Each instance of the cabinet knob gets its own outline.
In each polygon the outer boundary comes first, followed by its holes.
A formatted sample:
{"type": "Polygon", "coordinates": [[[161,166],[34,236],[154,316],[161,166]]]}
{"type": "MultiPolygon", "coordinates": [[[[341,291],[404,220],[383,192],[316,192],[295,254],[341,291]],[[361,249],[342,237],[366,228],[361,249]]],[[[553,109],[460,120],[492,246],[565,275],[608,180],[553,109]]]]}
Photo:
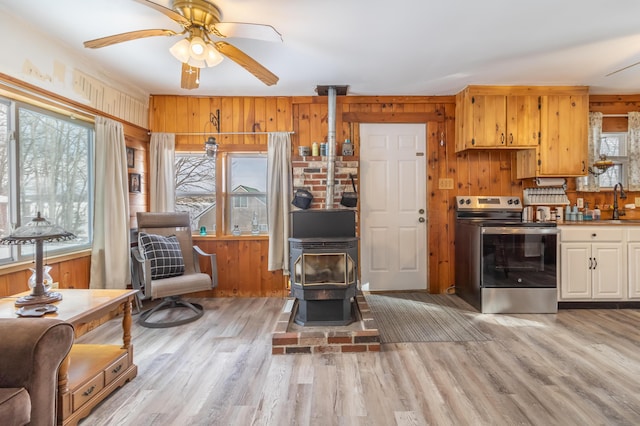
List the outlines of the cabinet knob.
{"type": "Polygon", "coordinates": [[[593,238],[597,237],[597,234],[596,233],[592,233],[591,236],[593,238]]]}

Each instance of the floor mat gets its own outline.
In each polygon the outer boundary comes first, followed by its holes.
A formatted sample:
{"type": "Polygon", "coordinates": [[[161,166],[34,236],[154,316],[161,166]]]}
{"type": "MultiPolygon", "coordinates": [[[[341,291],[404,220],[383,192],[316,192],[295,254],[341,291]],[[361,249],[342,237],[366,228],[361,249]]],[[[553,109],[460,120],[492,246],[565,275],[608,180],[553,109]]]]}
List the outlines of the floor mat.
{"type": "Polygon", "coordinates": [[[432,294],[421,292],[395,292],[387,293],[366,294],[365,297],[371,309],[383,343],[418,342],[486,341],[491,339],[473,325],[473,317],[480,315],[455,295],[432,294]]]}

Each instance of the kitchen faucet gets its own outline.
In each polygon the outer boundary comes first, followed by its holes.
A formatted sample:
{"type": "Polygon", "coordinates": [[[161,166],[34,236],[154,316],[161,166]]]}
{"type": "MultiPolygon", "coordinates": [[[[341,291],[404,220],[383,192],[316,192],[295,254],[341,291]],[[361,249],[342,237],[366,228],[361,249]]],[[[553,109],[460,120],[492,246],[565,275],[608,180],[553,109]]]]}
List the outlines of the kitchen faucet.
{"type": "Polygon", "coordinates": [[[618,182],[614,187],[613,190],[614,194],[613,213],[612,219],[615,220],[619,220],[620,216],[620,215],[624,215],[624,212],[621,213],[619,210],[618,203],[618,199],[617,190],[618,186],[620,190],[620,199],[627,199],[626,194],[623,189],[622,183],[618,182]]]}

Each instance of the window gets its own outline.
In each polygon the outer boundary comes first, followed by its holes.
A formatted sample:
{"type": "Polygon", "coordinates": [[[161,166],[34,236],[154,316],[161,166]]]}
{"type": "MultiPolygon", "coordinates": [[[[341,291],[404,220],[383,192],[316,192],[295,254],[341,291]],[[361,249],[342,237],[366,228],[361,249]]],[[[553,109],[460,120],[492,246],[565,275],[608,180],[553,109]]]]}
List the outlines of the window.
{"type": "Polygon", "coordinates": [[[267,156],[263,153],[229,153],[226,158],[227,175],[225,193],[228,201],[226,205],[229,206],[227,214],[226,232],[231,233],[236,224],[242,233],[264,234],[268,231],[267,224],[267,210],[266,206],[267,196],[267,156]]]}
{"type": "Polygon", "coordinates": [[[197,230],[202,226],[206,226],[207,232],[215,234],[216,230],[216,191],[215,162],[213,158],[201,153],[176,153],[175,210],[190,213],[192,230],[197,230]]]}
{"type": "Polygon", "coordinates": [[[619,133],[602,133],[600,147],[600,156],[604,155],[609,160],[614,161],[614,165],[598,176],[600,188],[612,188],[620,181],[626,188],[626,177],[628,164],[627,149],[627,134],[623,132],[619,133]]]}
{"type": "Polygon", "coordinates": [[[267,233],[266,184],[267,180],[267,153],[254,152],[226,152],[217,154],[222,157],[222,170],[216,170],[216,161],[201,152],[176,152],[176,211],[186,211],[190,213],[192,230],[197,231],[200,227],[205,226],[209,234],[220,235],[233,235],[236,224],[240,233],[246,235],[267,233]],[[218,205],[227,206],[223,212],[218,211],[218,205]],[[217,214],[222,216],[222,224],[217,223],[217,214]]]}
{"type": "MultiPolygon", "coordinates": [[[[68,242],[46,243],[46,254],[90,247],[92,235],[91,230],[92,204],[93,125],[28,105],[0,99],[0,228],[4,236],[10,232],[11,226],[21,226],[29,222],[40,212],[44,218],[75,234],[77,238],[68,242]]],[[[2,247],[0,261],[4,263],[22,259],[33,254],[34,246],[30,245],[2,247]]]]}

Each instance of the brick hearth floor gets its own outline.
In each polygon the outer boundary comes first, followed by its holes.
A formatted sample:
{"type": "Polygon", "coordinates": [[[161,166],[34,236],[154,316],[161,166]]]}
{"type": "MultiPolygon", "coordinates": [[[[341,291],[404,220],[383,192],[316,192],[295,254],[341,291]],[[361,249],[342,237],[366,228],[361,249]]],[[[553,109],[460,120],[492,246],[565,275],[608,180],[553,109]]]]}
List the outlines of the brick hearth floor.
{"type": "Polygon", "coordinates": [[[355,321],[347,326],[300,326],[293,321],[297,300],[293,298],[287,299],[282,312],[275,326],[272,338],[272,354],[326,353],[380,351],[380,336],[368,304],[363,294],[359,291],[354,300],[355,321]]]}

